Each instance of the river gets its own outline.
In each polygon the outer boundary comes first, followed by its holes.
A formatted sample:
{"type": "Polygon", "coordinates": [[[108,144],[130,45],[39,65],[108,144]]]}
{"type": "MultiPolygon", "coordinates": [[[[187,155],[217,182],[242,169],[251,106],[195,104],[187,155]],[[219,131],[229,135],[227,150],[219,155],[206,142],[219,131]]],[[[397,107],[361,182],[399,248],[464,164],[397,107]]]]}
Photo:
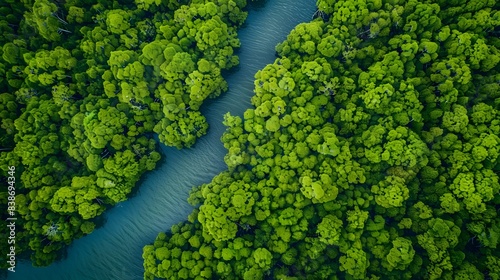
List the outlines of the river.
{"type": "Polygon", "coordinates": [[[315,0],[269,0],[250,4],[248,18],[243,28],[239,32],[241,47],[239,51],[240,65],[226,76],[230,90],[202,107],[202,112],[206,117],[210,126],[208,134],[201,138],[192,148],[182,150],[161,146],[166,159],[153,171],[145,175],[138,190],[133,197],[104,213],[105,224],[88,236],[75,241],[70,246],[64,259],[44,268],[33,268],[30,262],[21,262],[17,264],[15,273],[8,273],[9,280],[115,280],[136,280],[143,279],[143,270],[142,249],[144,245],[152,243],[159,232],[168,231],[171,226],[186,219],[192,208],[186,201],[190,188],[208,182],[217,174],[226,168],[223,158],[226,151],[219,139],[226,128],[222,125],[223,115],[227,112],[236,115],[242,116],[244,111],[251,106],[250,99],[253,94],[253,80],[256,72],[275,60],[274,46],[285,39],[290,30],[300,22],[309,21],[315,10],[315,0]]]}

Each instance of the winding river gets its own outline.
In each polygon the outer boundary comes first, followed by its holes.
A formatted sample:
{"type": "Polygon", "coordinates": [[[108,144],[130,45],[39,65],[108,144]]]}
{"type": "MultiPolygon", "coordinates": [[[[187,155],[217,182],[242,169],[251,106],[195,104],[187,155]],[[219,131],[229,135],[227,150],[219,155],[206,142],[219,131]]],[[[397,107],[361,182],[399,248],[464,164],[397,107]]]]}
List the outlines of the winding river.
{"type": "Polygon", "coordinates": [[[223,115],[227,112],[242,116],[245,109],[251,107],[250,98],[253,94],[253,86],[254,74],[265,65],[274,61],[274,46],[285,39],[290,30],[300,22],[310,21],[315,9],[315,0],[269,0],[250,4],[248,17],[245,25],[239,32],[241,47],[239,51],[240,66],[225,77],[229,85],[229,91],[218,98],[207,103],[202,110],[210,125],[209,133],[203,137],[190,149],[179,150],[162,146],[166,160],[153,171],[145,175],[135,196],[104,213],[105,224],[88,236],[75,241],[69,248],[64,259],[44,268],[33,268],[29,262],[18,263],[15,273],[8,274],[10,280],[92,280],[96,279],[111,280],[136,280],[143,279],[142,246],[153,242],[157,234],[162,231],[168,231],[171,226],[186,219],[192,208],[186,201],[190,187],[208,182],[217,174],[226,168],[223,159],[226,151],[219,139],[226,128],[222,125],[223,115]]]}

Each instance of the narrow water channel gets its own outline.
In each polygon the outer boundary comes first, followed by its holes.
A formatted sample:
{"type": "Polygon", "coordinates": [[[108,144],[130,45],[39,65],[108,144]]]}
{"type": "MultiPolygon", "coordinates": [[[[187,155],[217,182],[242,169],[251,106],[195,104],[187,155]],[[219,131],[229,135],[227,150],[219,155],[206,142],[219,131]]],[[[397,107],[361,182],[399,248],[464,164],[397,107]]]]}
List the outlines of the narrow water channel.
{"type": "Polygon", "coordinates": [[[203,137],[190,149],[179,150],[163,146],[161,148],[166,158],[155,170],[145,175],[135,196],[104,213],[105,224],[90,235],[75,241],[69,248],[64,259],[44,268],[33,268],[29,262],[18,263],[15,273],[9,273],[9,280],[98,280],[143,280],[142,246],[151,243],[160,231],[167,231],[173,224],[184,221],[193,208],[186,202],[190,187],[208,182],[217,174],[226,168],[222,158],[227,153],[219,139],[226,128],[222,125],[223,115],[227,112],[242,116],[245,109],[250,108],[250,99],[253,94],[253,77],[257,71],[275,60],[274,46],[285,39],[290,30],[300,22],[309,21],[315,9],[315,0],[268,0],[249,5],[249,15],[245,25],[239,32],[241,47],[239,51],[240,66],[225,77],[229,85],[229,91],[202,108],[203,113],[207,118],[210,125],[209,133],[203,137]]]}

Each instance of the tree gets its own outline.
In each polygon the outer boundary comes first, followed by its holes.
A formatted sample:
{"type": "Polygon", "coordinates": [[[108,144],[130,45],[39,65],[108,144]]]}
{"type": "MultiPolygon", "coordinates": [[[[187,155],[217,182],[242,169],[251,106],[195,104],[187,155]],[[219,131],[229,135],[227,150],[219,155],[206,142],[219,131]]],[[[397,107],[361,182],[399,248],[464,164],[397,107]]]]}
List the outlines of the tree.
{"type": "Polygon", "coordinates": [[[266,270],[269,269],[272,262],[272,254],[265,248],[257,248],[253,253],[253,257],[255,262],[262,270],[266,270]]]}
{"type": "Polygon", "coordinates": [[[379,182],[378,186],[373,186],[371,190],[375,195],[375,201],[381,206],[386,208],[395,207],[399,207],[403,206],[403,202],[409,198],[409,190],[406,185],[404,179],[396,176],[389,176],[384,180],[379,182]]]}
{"type": "Polygon", "coordinates": [[[320,236],[320,241],[321,241],[329,245],[339,245],[339,242],[341,235],[343,224],[342,220],[333,215],[327,215],[322,219],[321,223],[318,224],[317,231],[320,236]]]}
{"type": "Polygon", "coordinates": [[[386,258],[389,265],[389,270],[395,269],[402,270],[406,269],[413,260],[415,254],[415,250],[413,249],[411,240],[405,238],[399,237],[392,241],[393,246],[390,251],[386,258]]]}
{"type": "Polygon", "coordinates": [[[25,13],[24,16],[27,22],[44,38],[49,41],[60,41],[60,33],[70,33],[72,32],[60,27],[68,23],[58,16],[58,9],[56,5],[48,0],[36,0],[33,4],[31,13],[25,13]]]}
{"type": "Polygon", "coordinates": [[[58,212],[65,213],[71,213],[75,212],[75,208],[76,204],[74,200],[75,194],[75,192],[69,187],[62,187],[55,193],[53,198],[51,200],[51,208],[56,211],[58,212]]]}
{"type": "Polygon", "coordinates": [[[355,248],[351,248],[347,250],[345,255],[341,256],[339,260],[340,262],[340,271],[344,271],[355,279],[364,279],[366,271],[370,263],[365,252],[363,250],[355,248]]]}
{"type": "Polygon", "coordinates": [[[131,15],[126,11],[119,9],[115,9],[117,10],[111,10],[107,13],[106,22],[107,27],[109,32],[116,34],[121,34],[123,33],[130,28],[129,20],[131,15]]]}

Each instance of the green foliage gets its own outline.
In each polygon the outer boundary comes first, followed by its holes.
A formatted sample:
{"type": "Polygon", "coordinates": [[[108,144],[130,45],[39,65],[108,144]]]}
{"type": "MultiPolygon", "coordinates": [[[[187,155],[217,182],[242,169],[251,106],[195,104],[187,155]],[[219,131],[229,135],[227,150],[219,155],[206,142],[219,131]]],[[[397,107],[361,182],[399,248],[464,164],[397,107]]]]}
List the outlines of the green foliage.
{"type": "Polygon", "coordinates": [[[389,265],[388,271],[389,270],[395,269],[402,270],[406,269],[413,260],[415,254],[415,250],[413,249],[411,240],[399,237],[392,241],[393,246],[390,251],[386,258],[389,265]]]}
{"type": "MultiPolygon", "coordinates": [[[[235,51],[240,45],[236,30],[246,19],[246,1],[141,1],[129,2],[36,0],[32,1],[10,1],[0,4],[0,29],[3,35],[0,39],[0,156],[1,176],[6,178],[9,166],[16,166],[16,193],[18,197],[19,215],[16,225],[22,234],[16,240],[17,256],[31,256],[34,266],[50,265],[72,241],[92,232],[98,217],[108,208],[126,199],[143,173],[154,169],[161,156],[156,150],[157,138],[162,143],[180,148],[192,146],[208,130],[208,123],[199,110],[207,98],[215,98],[228,89],[221,72],[239,64],[235,51]]],[[[209,279],[216,270],[206,269],[195,254],[192,261],[185,253],[182,258],[172,262],[165,260],[161,272],[180,265],[185,269],[177,269],[175,276],[183,279],[201,277],[209,279]]],[[[244,192],[234,192],[232,216],[241,211],[247,215],[256,199],[244,192]]],[[[188,243],[194,247],[201,247],[205,239],[200,235],[176,237],[176,243],[188,243]]],[[[7,210],[7,199],[2,199],[0,204],[7,210]]],[[[1,192],[0,197],[7,198],[6,189],[1,192]]],[[[233,232],[238,225],[234,223],[229,226],[233,232]]],[[[9,229],[2,228],[2,235],[9,229]]]]}
{"type": "Polygon", "coordinates": [[[365,279],[366,268],[368,268],[369,264],[366,253],[362,250],[354,248],[347,249],[346,256],[341,256],[339,260],[340,262],[340,270],[353,277],[353,279],[365,279]]]}
{"type": "Polygon", "coordinates": [[[375,196],[375,201],[381,206],[387,208],[395,207],[399,207],[403,206],[403,202],[409,198],[409,191],[406,185],[404,179],[396,176],[388,176],[376,186],[372,187],[371,191],[375,196]]]}
{"type": "Polygon", "coordinates": [[[62,27],[68,23],[58,16],[58,8],[56,4],[48,0],[35,0],[29,12],[25,12],[24,16],[28,24],[32,26],[43,38],[49,41],[59,41],[61,37],[59,32],[63,33],[72,33],[62,27]]]}
{"type": "MultiPolygon", "coordinates": [[[[224,124],[227,128],[221,139],[228,152],[224,159],[228,168],[208,183],[193,189],[189,200],[198,207],[183,227],[196,228],[195,238],[180,242],[178,228],[173,228],[162,243],[155,242],[154,247],[171,249],[174,243],[178,255],[199,250],[210,278],[235,279],[467,279],[499,278],[498,243],[500,236],[498,210],[500,187],[498,180],[500,143],[498,27],[498,6],[495,1],[435,1],[319,0],[312,22],[299,24],[276,49],[279,58],[256,73],[251,107],[240,117],[224,115],[224,124]]],[[[207,3],[201,10],[178,9],[174,20],[181,21],[197,14],[204,32],[177,31],[187,39],[170,49],[163,58],[157,46],[151,46],[151,54],[142,56],[172,84],[159,91],[167,107],[165,115],[178,114],[189,105],[197,109],[196,96],[207,97],[205,80],[216,80],[223,65],[210,59],[218,52],[206,53],[211,47],[235,44],[225,32],[227,23],[216,18],[206,21],[206,15],[216,13],[207,3]],[[197,60],[178,48],[194,42],[205,52],[205,60],[197,60]],[[180,96],[183,87],[189,89],[189,100],[180,96]]],[[[165,274],[159,275],[160,259],[152,256],[149,244],[145,249],[145,277],[171,278],[183,269],[168,264],[165,274]]],[[[176,35],[165,27],[162,32],[167,39],[176,35]]]]}
{"type": "Polygon", "coordinates": [[[338,219],[335,215],[326,215],[318,225],[318,229],[317,231],[320,236],[320,240],[325,243],[329,245],[338,245],[341,236],[341,232],[343,224],[342,220],[338,219]]]}
{"type": "Polygon", "coordinates": [[[129,23],[131,14],[126,11],[119,9],[114,9],[116,10],[111,10],[107,13],[106,18],[106,26],[108,27],[108,31],[109,31],[114,34],[121,34],[123,33],[130,28],[130,24],[129,23]]]}

